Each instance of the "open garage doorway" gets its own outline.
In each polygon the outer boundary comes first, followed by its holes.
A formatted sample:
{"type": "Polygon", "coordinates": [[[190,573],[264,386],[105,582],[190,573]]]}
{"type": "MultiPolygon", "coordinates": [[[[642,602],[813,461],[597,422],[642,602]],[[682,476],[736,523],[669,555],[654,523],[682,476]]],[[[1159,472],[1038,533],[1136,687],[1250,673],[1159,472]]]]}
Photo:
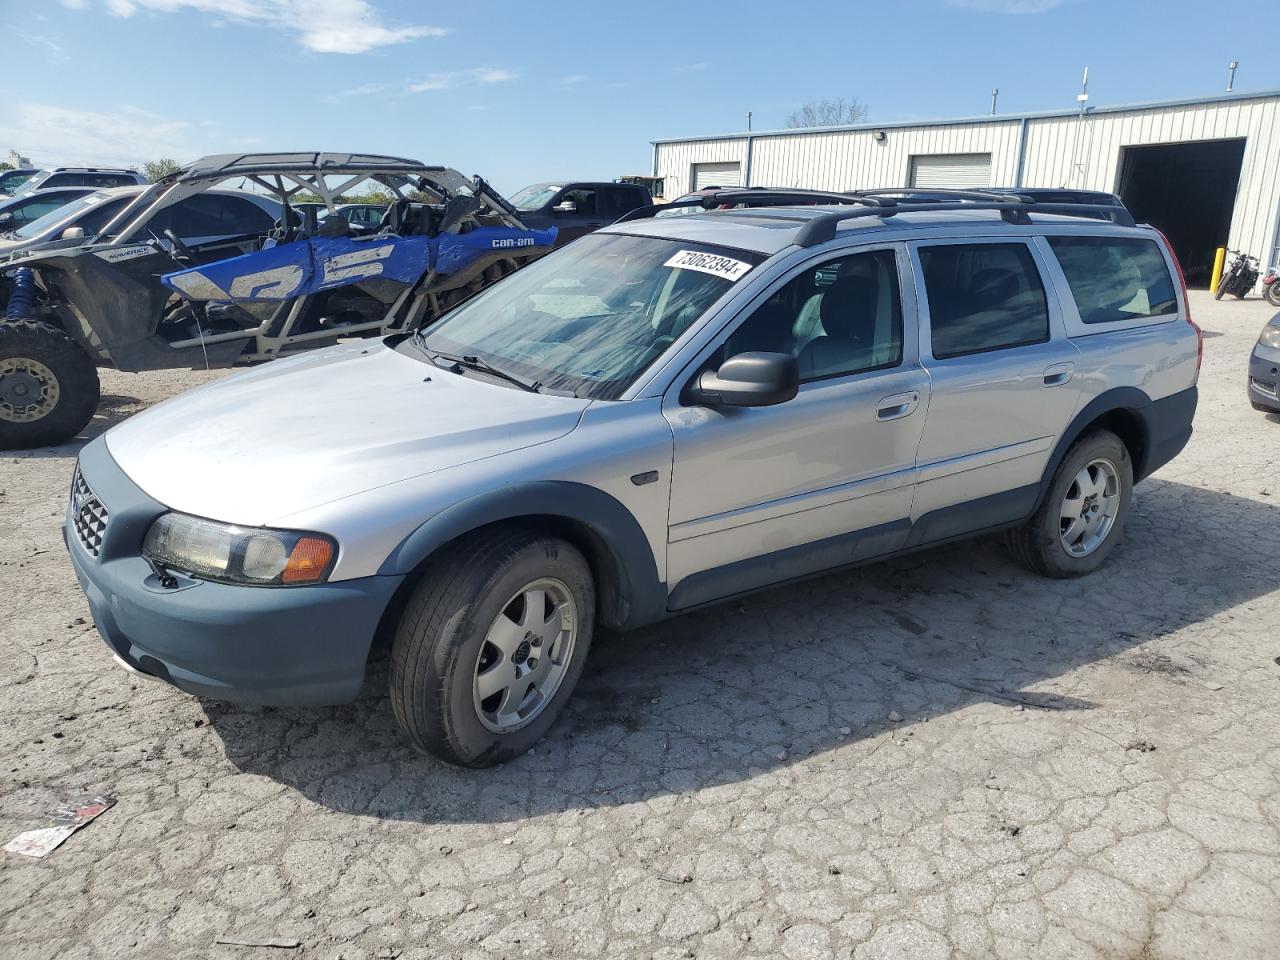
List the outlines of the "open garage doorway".
{"type": "Polygon", "coordinates": [[[1246,140],[1239,138],[1123,148],[1118,193],[1139,223],[1149,223],[1166,234],[1182,265],[1189,286],[1208,288],[1216,248],[1227,244],[1246,140]]]}

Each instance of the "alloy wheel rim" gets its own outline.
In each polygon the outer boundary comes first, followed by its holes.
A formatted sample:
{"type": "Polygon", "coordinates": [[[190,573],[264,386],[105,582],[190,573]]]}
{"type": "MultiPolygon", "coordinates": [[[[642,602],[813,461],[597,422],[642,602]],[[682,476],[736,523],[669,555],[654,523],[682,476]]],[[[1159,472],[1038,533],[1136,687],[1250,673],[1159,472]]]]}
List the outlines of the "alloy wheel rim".
{"type": "Polygon", "coordinates": [[[1113,528],[1118,513],[1121,497],[1121,486],[1118,470],[1112,462],[1104,458],[1098,458],[1085,465],[1074,477],[1066,492],[1060,508],[1060,540],[1063,548],[1070,556],[1079,558],[1090,555],[1105,541],[1113,528]]]}
{"type": "Polygon", "coordinates": [[[541,578],[524,586],[510,597],[488,628],[473,673],[473,701],[477,715],[485,729],[502,734],[514,732],[536,719],[551,701],[562,683],[572,659],[578,633],[579,619],[575,600],[567,585],[555,578],[541,578]]]}
{"type": "Polygon", "coordinates": [[[57,405],[60,395],[60,384],[52,370],[40,361],[23,357],[12,357],[0,360],[0,421],[16,423],[32,422],[47,416],[57,405]]]}

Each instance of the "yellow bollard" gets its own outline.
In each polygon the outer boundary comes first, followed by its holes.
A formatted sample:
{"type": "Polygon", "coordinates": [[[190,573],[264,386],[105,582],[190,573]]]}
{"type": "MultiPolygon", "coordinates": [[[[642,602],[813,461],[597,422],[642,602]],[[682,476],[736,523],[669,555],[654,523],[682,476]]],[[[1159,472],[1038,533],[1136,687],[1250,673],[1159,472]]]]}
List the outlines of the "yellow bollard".
{"type": "Polygon", "coordinates": [[[1221,281],[1226,252],[1226,247],[1220,247],[1216,249],[1209,290],[1216,291],[1221,281]]]}

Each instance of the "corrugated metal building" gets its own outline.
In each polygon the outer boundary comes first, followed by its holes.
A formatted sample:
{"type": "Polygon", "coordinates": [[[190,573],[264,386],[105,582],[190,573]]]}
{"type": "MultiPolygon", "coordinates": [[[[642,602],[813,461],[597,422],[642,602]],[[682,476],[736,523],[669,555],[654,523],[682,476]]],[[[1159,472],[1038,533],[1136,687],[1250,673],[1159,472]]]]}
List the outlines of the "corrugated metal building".
{"type": "Polygon", "coordinates": [[[707,186],[773,186],[835,190],[905,186],[938,187],[1025,186],[1103,190],[1119,194],[1140,221],[1152,223],[1169,234],[1192,283],[1206,284],[1215,248],[1223,245],[1260,257],[1264,268],[1280,260],[1280,91],[1092,108],[1085,113],[1069,111],[761,132],[653,141],[653,173],[664,178],[666,199],[707,186]]]}

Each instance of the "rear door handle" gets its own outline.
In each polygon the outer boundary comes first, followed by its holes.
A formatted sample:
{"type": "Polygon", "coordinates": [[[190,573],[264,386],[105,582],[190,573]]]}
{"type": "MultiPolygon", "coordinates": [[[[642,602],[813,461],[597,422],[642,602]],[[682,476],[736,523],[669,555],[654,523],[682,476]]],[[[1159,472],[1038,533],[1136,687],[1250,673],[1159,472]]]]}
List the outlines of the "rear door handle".
{"type": "Polygon", "coordinates": [[[877,409],[877,420],[884,422],[905,417],[914,412],[919,402],[919,393],[913,391],[883,398],[879,403],[877,409]]]}
{"type": "Polygon", "coordinates": [[[1068,383],[1072,378],[1074,371],[1074,364],[1070,362],[1061,362],[1045,368],[1043,375],[1043,384],[1047,387],[1062,385],[1068,383]]]}

